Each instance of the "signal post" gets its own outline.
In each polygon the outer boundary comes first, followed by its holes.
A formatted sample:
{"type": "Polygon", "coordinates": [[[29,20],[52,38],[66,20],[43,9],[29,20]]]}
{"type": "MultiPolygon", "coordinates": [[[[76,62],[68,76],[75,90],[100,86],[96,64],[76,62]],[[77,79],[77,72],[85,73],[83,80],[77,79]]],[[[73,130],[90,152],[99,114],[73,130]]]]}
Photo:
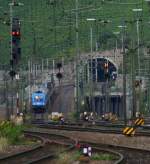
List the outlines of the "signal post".
{"type": "MultiPolygon", "coordinates": [[[[13,89],[14,85],[14,77],[16,76],[17,66],[19,63],[20,58],[21,60],[21,48],[20,44],[21,40],[21,26],[19,18],[14,17],[13,14],[13,7],[15,7],[23,5],[22,3],[19,3],[14,0],[12,0],[12,3],[9,3],[10,9],[10,57],[11,55],[10,60],[10,70],[9,74],[11,77],[11,85],[13,90],[14,88],[13,89]]],[[[14,114],[13,108],[14,110],[14,104],[13,91],[12,89],[11,102],[11,111],[10,113],[11,115],[14,114]]],[[[16,96],[17,98],[16,103],[17,109],[18,107],[19,101],[19,96],[18,96],[19,94],[17,90],[16,96]]],[[[17,113],[20,110],[18,109],[17,113]]]]}

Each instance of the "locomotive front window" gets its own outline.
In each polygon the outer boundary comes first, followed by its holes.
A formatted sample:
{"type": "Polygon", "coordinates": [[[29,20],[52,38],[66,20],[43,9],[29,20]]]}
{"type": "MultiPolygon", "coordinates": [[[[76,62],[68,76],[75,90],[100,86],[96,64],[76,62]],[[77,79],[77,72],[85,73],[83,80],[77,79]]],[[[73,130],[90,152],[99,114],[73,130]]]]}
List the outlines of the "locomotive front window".
{"type": "Polygon", "coordinates": [[[35,96],[34,101],[43,101],[43,97],[39,96],[35,96]]]}

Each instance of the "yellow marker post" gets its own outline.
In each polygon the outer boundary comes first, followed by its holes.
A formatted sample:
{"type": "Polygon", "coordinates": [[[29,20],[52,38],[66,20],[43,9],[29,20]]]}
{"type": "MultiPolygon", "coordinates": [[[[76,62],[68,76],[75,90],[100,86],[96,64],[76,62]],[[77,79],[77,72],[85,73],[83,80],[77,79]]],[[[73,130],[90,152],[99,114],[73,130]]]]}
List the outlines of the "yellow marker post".
{"type": "Polygon", "coordinates": [[[137,125],[137,123],[141,120],[139,118],[135,120],[134,124],[137,125]]]}
{"type": "Polygon", "coordinates": [[[139,118],[135,120],[134,124],[138,126],[144,125],[144,119],[143,118],[139,118]]]}
{"type": "Polygon", "coordinates": [[[133,127],[127,127],[123,129],[123,134],[127,136],[134,136],[135,132],[135,128],[133,127]]]}
{"type": "Polygon", "coordinates": [[[123,134],[127,134],[126,133],[130,128],[131,127],[127,127],[123,129],[123,134]]]}

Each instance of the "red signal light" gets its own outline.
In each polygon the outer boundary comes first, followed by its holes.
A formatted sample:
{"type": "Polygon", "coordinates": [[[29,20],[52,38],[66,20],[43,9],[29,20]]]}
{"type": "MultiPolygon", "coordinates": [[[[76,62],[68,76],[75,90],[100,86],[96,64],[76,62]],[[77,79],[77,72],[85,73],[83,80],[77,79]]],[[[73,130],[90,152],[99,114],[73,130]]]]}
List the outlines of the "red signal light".
{"type": "Polygon", "coordinates": [[[19,36],[20,34],[19,30],[18,32],[17,30],[16,35],[19,36]]]}
{"type": "Polygon", "coordinates": [[[78,149],[82,148],[81,147],[81,146],[78,142],[76,145],[77,150],[78,149]]]}
{"type": "Polygon", "coordinates": [[[11,34],[13,35],[11,36],[20,36],[20,32],[18,31],[15,32],[14,30],[11,34]]]}
{"type": "Polygon", "coordinates": [[[15,33],[13,30],[12,35],[15,36],[16,31],[15,33]]]}

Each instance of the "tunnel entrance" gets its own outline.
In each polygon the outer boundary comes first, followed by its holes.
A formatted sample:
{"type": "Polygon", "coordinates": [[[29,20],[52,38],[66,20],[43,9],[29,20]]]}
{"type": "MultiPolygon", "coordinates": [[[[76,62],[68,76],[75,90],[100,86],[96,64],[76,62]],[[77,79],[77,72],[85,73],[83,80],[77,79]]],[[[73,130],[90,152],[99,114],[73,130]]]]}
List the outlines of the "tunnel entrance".
{"type": "Polygon", "coordinates": [[[115,114],[119,117],[123,117],[123,110],[122,112],[123,108],[122,109],[123,101],[123,96],[119,95],[110,95],[107,102],[106,98],[107,100],[106,96],[102,95],[100,96],[96,96],[91,99],[91,98],[87,96],[86,99],[86,103],[88,104],[87,107],[89,112],[96,112],[98,115],[102,115],[108,112],[112,112],[110,113],[115,114]],[[106,104],[107,103],[109,104],[106,104]]]}

